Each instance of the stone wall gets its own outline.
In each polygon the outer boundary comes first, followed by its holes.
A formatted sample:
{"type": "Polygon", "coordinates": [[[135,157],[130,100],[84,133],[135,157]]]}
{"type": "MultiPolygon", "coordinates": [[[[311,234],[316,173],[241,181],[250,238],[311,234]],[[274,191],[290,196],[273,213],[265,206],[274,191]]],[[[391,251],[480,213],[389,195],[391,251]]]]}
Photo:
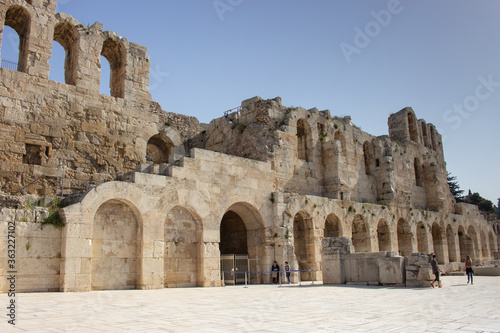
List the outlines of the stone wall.
{"type": "Polygon", "coordinates": [[[14,271],[16,272],[15,287],[16,292],[51,291],[60,291],[60,274],[62,231],[49,225],[42,226],[40,223],[43,217],[47,214],[46,210],[38,209],[16,209],[0,208],[0,292],[7,293],[10,288],[10,281],[6,279],[11,276],[13,268],[9,267],[11,263],[15,265],[14,271]],[[15,243],[9,242],[9,232],[13,230],[15,224],[15,243]],[[8,245],[15,245],[15,254],[8,251],[13,249],[8,245]],[[15,258],[10,258],[9,255],[15,255],[15,258]],[[10,263],[9,260],[16,260],[10,263]]]}

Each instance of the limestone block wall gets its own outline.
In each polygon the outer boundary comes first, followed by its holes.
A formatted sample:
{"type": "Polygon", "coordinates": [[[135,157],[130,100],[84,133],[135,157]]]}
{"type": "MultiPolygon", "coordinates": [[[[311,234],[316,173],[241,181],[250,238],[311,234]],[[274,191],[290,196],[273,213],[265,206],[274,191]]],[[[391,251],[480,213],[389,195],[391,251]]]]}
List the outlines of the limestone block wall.
{"type": "Polygon", "coordinates": [[[325,237],[322,242],[322,250],[321,254],[323,265],[323,283],[328,284],[357,283],[392,285],[403,285],[405,282],[404,269],[404,257],[397,256],[394,252],[353,253],[353,248],[349,239],[344,237],[336,238],[325,237]]]}
{"type": "Polygon", "coordinates": [[[0,208],[0,292],[7,293],[10,288],[10,281],[6,279],[13,274],[15,275],[15,292],[29,292],[60,291],[61,239],[62,230],[49,225],[42,226],[40,222],[47,213],[43,210],[37,209],[16,209],[0,208]],[[9,238],[9,231],[15,230],[14,238],[9,238]],[[15,273],[9,273],[12,269],[9,264],[13,264],[15,273]],[[9,252],[13,245],[15,245],[15,252],[9,252]],[[9,239],[16,241],[9,243],[9,239]],[[15,220],[15,228],[13,223],[15,220]]]}
{"type": "Polygon", "coordinates": [[[56,1],[30,1],[8,0],[0,3],[0,39],[4,25],[12,27],[21,37],[18,69],[0,68],[0,161],[1,167],[0,190],[10,193],[22,192],[46,195],[58,192],[84,191],[91,185],[119,178],[125,173],[134,170],[137,164],[145,161],[146,155],[152,151],[159,151],[161,160],[168,161],[170,154],[184,155],[183,142],[191,139],[203,131],[198,121],[185,116],[169,114],[161,110],[158,104],[152,102],[149,92],[149,60],[145,47],[130,42],[112,31],[103,31],[103,25],[97,22],[91,26],[81,24],[69,15],[62,13],[55,14],[56,1]],[[66,50],[65,69],[65,81],[61,83],[48,80],[50,69],[48,63],[51,53],[53,39],[66,50]],[[101,76],[101,54],[110,64],[111,71],[109,96],[99,94],[101,76]],[[178,129],[183,131],[182,137],[178,133],[178,129]]]}

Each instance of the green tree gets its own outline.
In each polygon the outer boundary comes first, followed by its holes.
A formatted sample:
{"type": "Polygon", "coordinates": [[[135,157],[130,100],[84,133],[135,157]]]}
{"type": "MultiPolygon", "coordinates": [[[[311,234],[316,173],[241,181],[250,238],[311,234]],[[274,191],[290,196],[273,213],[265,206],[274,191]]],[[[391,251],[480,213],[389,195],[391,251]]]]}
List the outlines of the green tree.
{"type": "Polygon", "coordinates": [[[457,178],[456,176],[452,176],[450,172],[448,172],[447,179],[450,190],[456,201],[457,202],[461,202],[463,198],[462,193],[465,191],[460,189],[460,185],[458,183],[457,178]]]}
{"type": "Polygon", "coordinates": [[[480,194],[476,192],[472,194],[470,190],[469,189],[469,194],[463,198],[463,202],[471,204],[477,205],[480,211],[487,213],[496,213],[492,202],[480,196],[480,194]]]}

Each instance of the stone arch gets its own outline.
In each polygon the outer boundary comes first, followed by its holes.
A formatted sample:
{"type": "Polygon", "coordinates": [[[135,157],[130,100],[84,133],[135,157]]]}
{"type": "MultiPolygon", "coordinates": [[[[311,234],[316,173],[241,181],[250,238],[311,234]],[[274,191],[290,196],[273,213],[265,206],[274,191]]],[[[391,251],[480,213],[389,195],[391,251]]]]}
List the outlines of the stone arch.
{"type": "Polygon", "coordinates": [[[494,258],[494,252],[497,252],[497,244],[495,241],[495,237],[493,233],[494,232],[490,230],[488,234],[489,241],[490,253],[491,258],[494,258]]]}
{"type": "MultiPolygon", "coordinates": [[[[232,204],[224,213],[220,221],[219,229],[220,235],[220,241],[219,246],[220,254],[247,254],[250,259],[250,270],[255,271],[259,270],[264,263],[262,258],[264,254],[263,252],[264,226],[262,217],[256,208],[250,203],[241,201],[232,204]]],[[[251,277],[252,281],[261,282],[261,274],[251,277]]]]}
{"type": "Polygon", "coordinates": [[[449,262],[459,262],[459,258],[457,256],[458,251],[456,241],[456,235],[453,231],[451,225],[446,226],[446,235],[448,247],[449,262]]]}
{"type": "Polygon", "coordinates": [[[410,256],[413,252],[412,239],[413,235],[409,224],[404,218],[399,218],[397,226],[398,248],[399,254],[402,256],[410,256]]]}
{"type": "Polygon", "coordinates": [[[339,130],[337,130],[334,134],[334,140],[338,140],[340,142],[342,150],[342,154],[346,157],[346,145],[345,138],[341,131],[339,130]]]}
{"type": "Polygon", "coordinates": [[[371,166],[373,158],[373,154],[371,148],[371,147],[368,141],[365,141],[363,144],[363,154],[364,158],[365,174],[370,174],[371,170],[370,166],[371,166]]]}
{"type": "Polygon", "coordinates": [[[341,224],[339,219],[335,214],[331,213],[327,217],[325,221],[324,236],[325,237],[341,237],[343,236],[343,232],[341,224]]]}
{"type": "Polygon", "coordinates": [[[415,180],[416,186],[422,187],[423,185],[423,173],[422,166],[418,158],[415,158],[414,161],[414,168],[415,180]]]}
{"type": "Polygon", "coordinates": [[[101,54],[109,63],[110,69],[110,96],[117,97],[124,98],[125,86],[126,62],[126,49],[124,45],[121,41],[118,41],[110,37],[105,39],[103,43],[101,54]]]}
{"type": "Polygon", "coordinates": [[[379,251],[391,251],[391,235],[389,226],[387,220],[383,219],[380,219],[377,228],[378,243],[378,247],[379,251]]]}
{"type": "Polygon", "coordinates": [[[483,230],[480,231],[481,245],[481,254],[483,259],[485,259],[489,258],[489,251],[487,239],[483,230]]]}
{"type": "Polygon", "coordinates": [[[429,138],[426,121],[420,120],[421,129],[422,137],[422,143],[423,143],[425,147],[429,148],[430,145],[429,140],[430,142],[429,138]]]}
{"type": "Polygon", "coordinates": [[[165,287],[194,287],[199,285],[199,268],[201,256],[200,253],[200,243],[202,235],[202,225],[199,217],[190,207],[176,206],[171,209],[167,215],[164,227],[164,240],[165,244],[164,257],[164,283],[165,287]]]}
{"type": "Polygon", "coordinates": [[[135,289],[141,280],[140,267],[139,261],[141,250],[141,240],[142,220],[137,208],[128,201],[115,199],[111,199],[101,204],[95,213],[93,225],[91,271],[91,290],[135,289]]]}
{"type": "Polygon", "coordinates": [[[432,225],[432,232],[433,248],[433,252],[437,257],[437,261],[441,264],[442,264],[446,263],[445,250],[445,243],[444,245],[445,240],[443,230],[443,228],[439,226],[440,225],[436,222],[435,221],[432,225]]]}
{"type": "MultiPolygon", "coordinates": [[[[17,71],[22,72],[27,72],[28,56],[28,52],[30,36],[31,22],[31,17],[27,10],[23,7],[18,5],[13,5],[7,9],[5,15],[4,26],[7,26],[13,29],[17,34],[19,38],[19,47],[17,63],[17,71]]],[[[4,67],[5,62],[9,60],[3,58],[2,63],[2,67],[4,67]]],[[[5,36],[3,36],[3,42],[5,42],[5,36]]],[[[13,58],[11,61],[15,61],[13,58]]],[[[14,66],[16,64],[11,64],[14,66]]]]}
{"type": "Polygon", "coordinates": [[[60,44],[64,48],[65,52],[64,72],[65,76],[65,84],[76,85],[76,77],[78,57],[78,47],[79,33],[76,27],[69,22],[65,21],[63,22],[59,22],[54,28],[54,33],[53,40],[60,44]]]}
{"type": "Polygon", "coordinates": [[[431,124],[429,124],[430,141],[430,145],[432,149],[436,151],[437,149],[437,133],[435,127],[431,124]]]}
{"type": "Polygon", "coordinates": [[[150,138],[147,143],[146,150],[146,159],[150,158],[153,163],[156,164],[168,163],[169,157],[173,152],[174,145],[170,139],[161,133],[158,133],[150,138]]]}
{"type": "Polygon", "coordinates": [[[471,240],[467,235],[463,226],[461,224],[458,229],[459,246],[460,252],[460,260],[461,262],[465,262],[466,256],[472,254],[472,249],[471,240]]]}
{"type": "Polygon", "coordinates": [[[307,162],[311,161],[310,160],[310,151],[309,142],[311,138],[311,129],[307,121],[303,117],[297,121],[297,144],[298,158],[307,162]]]}
{"type": "Polygon", "coordinates": [[[409,135],[410,140],[417,143],[419,142],[418,137],[418,133],[417,120],[414,113],[411,111],[410,110],[407,114],[408,125],[409,135]]]}
{"type": "MultiPolygon", "coordinates": [[[[314,270],[316,261],[314,238],[314,227],[312,217],[305,211],[300,211],[295,214],[293,222],[294,252],[298,265],[298,270],[314,270]]],[[[312,272],[300,272],[301,280],[312,280],[312,272]]]]}
{"type": "Polygon", "coordinates": [[[358,214],[353,218],[352,225],[352,238],[351,236],[352,243],[356,252],[371,252],[371,240],[368,223],[365,220],[362,215],[358,214]]]}
{"type": "Polygon", "coordinates": [[[469,239],[469,244],[470,244],[468,249],[471,253],[467,253],[471,256],[471,258],[476,260],[480,259],[480,250],[478,242],[478,236],[473,226],[469,226],[468,230],[467,231],[467,235],[469,239]]]}
{"type": "Polygon", "coordinates": [[[417,223],[416,231],[417,237],[417,249],[419,253],[428,253],[430,252],[428,246],[428,232],[425,224],[421,221],[417,223]]]}

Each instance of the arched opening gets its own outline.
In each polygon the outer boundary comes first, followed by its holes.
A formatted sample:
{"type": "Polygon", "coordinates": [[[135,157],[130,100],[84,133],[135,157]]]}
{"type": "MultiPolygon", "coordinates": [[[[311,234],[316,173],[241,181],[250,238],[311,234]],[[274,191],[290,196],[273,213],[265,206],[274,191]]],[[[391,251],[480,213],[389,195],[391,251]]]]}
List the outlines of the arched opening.
{"type": "Polygon", "coordinates": [[[489,234],[489,240],[490,252],[491,258],[494,258],[494,252],[498,251],[497,250],[497,244],[496,244],[494,235],[492,231],[490,231],[489,234]]]}
{"type": "Polygon", "coordinates": [[[447,239],[448,247],[449,262],[458,262],[457,251],[458,253],[456,246],[455,234],[452,229],[450,225],[449,224],[446,228],[446,235],[447,239]]]}
{"type": "Polygon", "coordinates": [[[309,125],[305,119],[302,118],[297,121],[297,130],[298,158],[302,160],[309,161],[309,150],[308,143],[310,136],[310,129],[309,125]]]}
{"type": "Polygon", "coordinates": [[[339,130],[337,130],[334,134],[334,140],[338,140],[339,141],[341,145],[342,153],[344,156],[345,158],[346,154],[346,147],[345,138],[341,131],[339,130]]]}
{"type": "Polygon", "coordinates": [[[342,230],[339,218],[334,214],[329,214],[327,217],[325,222],[324,237],[341,237],[342,235],[342,230]]]}
{"type": "Polygon", "coordinates": [[[378,240],[378,247],[379,251],[391,251],[391,236],[389,226],[386,220],[385,219],[381,219],[378,224],[377,230],[378,240]]]}
{"type": "MultiPolygon", "coordinates": [[[[248,255],[250,267],[246,267],[248,260],[241,260],[241,265],[236,267],[239,270],[259,271],[263,269],[261,259],[261,253],[262,241],[264,238],[264,231],[262,219],[259,213],[254,207],[247,203],[241,202],[234,204],[228,208],[221,220],[220,229],[220,239],[219,248],[221,256],[226,255],[248,255]]],[[[250,274],[250,279],[251,283],[262,283],[262,274],[250,274]]],[[[244,275],[236,277],[244,281],[244,275]]]]}
{"type": "Polygon", "coordinates": [[[478,237],[474,227],[470,226],[469,227],[467,231],[467,235],[469,239],[469,245],[468,250],[469,250],[468,254],[474,259],[476,260],[480,259],[480,249],[478,243],[478,237]]]}
{"type": "Polygon", "coordinates": [[[165,279],[164,283],[165,287],[194,287],[198,285],[198,261],[200,248],[199,247],[199,240],[201,236],[201,231],[195,215],[185,208],[177,206],[172,209],[168,214],[165,222],[164,229],[165,250],[164,251],[164,269],[165,279]]]}
{"type": "MultiPolygon", "coordinates": [[[[312,219],[308,213],[300,210],[294,217],[293,233],[294,239],[294,248],[295,254],[298,264],[298,270],[313,270],[315,262],[314,232],[312,219]]],[[[300,272],[301,280],[312,280],[312,272],[300,272]]]]}
{"type": "Polygon", "coordinates": [[[49,78],[59,82],[65,82],[66,84],[75,85],[76,81],[76,75],[78,56],[78,40],[79,34],[77,28],[68,22],[63,22],[56,25],[54,29],[54,39],[51,57],[49,61],[51,69],[49,76],[49,78]],[[58,64],[64,61],[64,81],[60,80],[62,76],[60,70],[57,70],[57,64],[58,64]],[[63,51],[59,48],[62,47],[63,51]]]}
{"type": "Polygon", "coordinates": [[[430,138],[430,143],[431,147],[433,150],[437,150],[437,134],[435,128],[433,126],[429,126],[430,138]]]}
{"type": "Polygon", "coordinates": [[[49,74],[49,79],[61,83],[65,83],[64,67],[60,64],[64,64],[65,53],[64,49],[55,39],[52,43],[51,56],[49,60],[50,71],[49,74]]]}
{"type": "Polygon", "coordinates": [[[421,221],[417,223],[416,235],[417,233],[417,249],[419,253],[428,253],[430,252],[428,246],[428,234],[427,229],[423,222],[422,223],[421,221]]]}
{"type": "Polygon", "coordinates": [[[437,256],[437,260],[440,264],[444,264],[446,260],[445,257],[445,252],[444,248],[445,246],[444,241],[444,237],[442,228],[436,223],[433,223],[432,227],[433,251],[436,256],[437,256]]]}
{"type": "Polygon", "coordinates": [[[408,256],[413,253],[412,240],[413,235],[409,224],[406,220],[402,218],[398,220],[397,228],[398,242],[398,248],[400,256],[408,256]]]}
{"type": "Polygon", "coordinates": [[[352,243],[356,252],[371,252],[371,242],[368,225],[366,221],[364,220],[363,216],[358,214],[354,218],[352,224],[352,243]]]}
{"type": "MultiPolygon", "coordinates": [[[[110,95],[114,97],[124,97],[125,82],[126,60],[126,51],[124,45],[115,41],[115,40],[109,38],[104,41],[101,54],[109,63],[110,72],[109,81],[110,95]]],[[[101,81],[104,74],[101,68],[101,81]]]]}
{"type": "Polygon", "coordinates": [[[16,70],[22,72],[27,72],[28,47],[30,35],[30,23],[31,19],[29,14],[26,9],[20,6],[12,6],[5,13],[4,27],[1,52],[2,60],[2,67],[16,70]],[[12,30],[8,29],[4,29],[9,26],[12,30]]]}
{"type": "Polygon", "coordinates": [[[414,114],[412,112],[408,112],[407,116],[408,120],[408,124],[409,130],[410,140],[418,143],[418,138],[417,121],[414,114]]]}
{"type": "Polygon", "coordinates": [[[170,154],[172,153],[173,145],[169,139],[160,134],[157,134],[149,139],[147,144],[146,159],[151,161],[156,164],[168,163],[168,159],[170,154]]]}
{"type": "Polygon", "coordinates": [[[427,128],[427,124],[423,121],[421,121],[421,129],[423,142],[426,147],[430,148],[428,133],[427,128]]]}
{"type": "Polygon", "coordinates": [[[482,258],[484,259],[488,259],[489,257],[489,253],[488,244],[484,231],[482,231],[480,232],[481,240],[481,250],[482,258]]]}
{"type": "Polygon", "coordinates": [[[472,255],[472,248],[471,239],[466,235],[465,230],[463,226],[459,226],[458,231],[459,244],[460,252],[460,261],[464,263],[467,255],[472,255]]]}
{"type": "Polygon", "coordinates": [[[137,260],[140,241],[138,233],[139,222],[136,211],[126,203],[116,200],[109,200],[101,205],[97,211],[94,218],[92,245],[91,272],[91,290],[135,289],[139,273],[137,260]]]}
{"type": "Polygon", "coordinates": [[[418,158],[415,158],[414,161],[414,169],[416,186],[420,186],[421,187],[423,186],[423,182],[422,167],[418,158]]]}
{"type": "Polygon", "coordinates": [[[370,145],[366,140],[363,144],[364,162],[365,170],[365,174],[370,174],[370,167],[373,158],[370,145]]]}
{"type": "Polygon", "coordinates": [[[247,234],[247,230],[245,224],[240,216],[236,213],[232,211],[228,211],[223,217],[221,222],[220,231],[220,254],[229,254],[248,255],[247,234]]]}

